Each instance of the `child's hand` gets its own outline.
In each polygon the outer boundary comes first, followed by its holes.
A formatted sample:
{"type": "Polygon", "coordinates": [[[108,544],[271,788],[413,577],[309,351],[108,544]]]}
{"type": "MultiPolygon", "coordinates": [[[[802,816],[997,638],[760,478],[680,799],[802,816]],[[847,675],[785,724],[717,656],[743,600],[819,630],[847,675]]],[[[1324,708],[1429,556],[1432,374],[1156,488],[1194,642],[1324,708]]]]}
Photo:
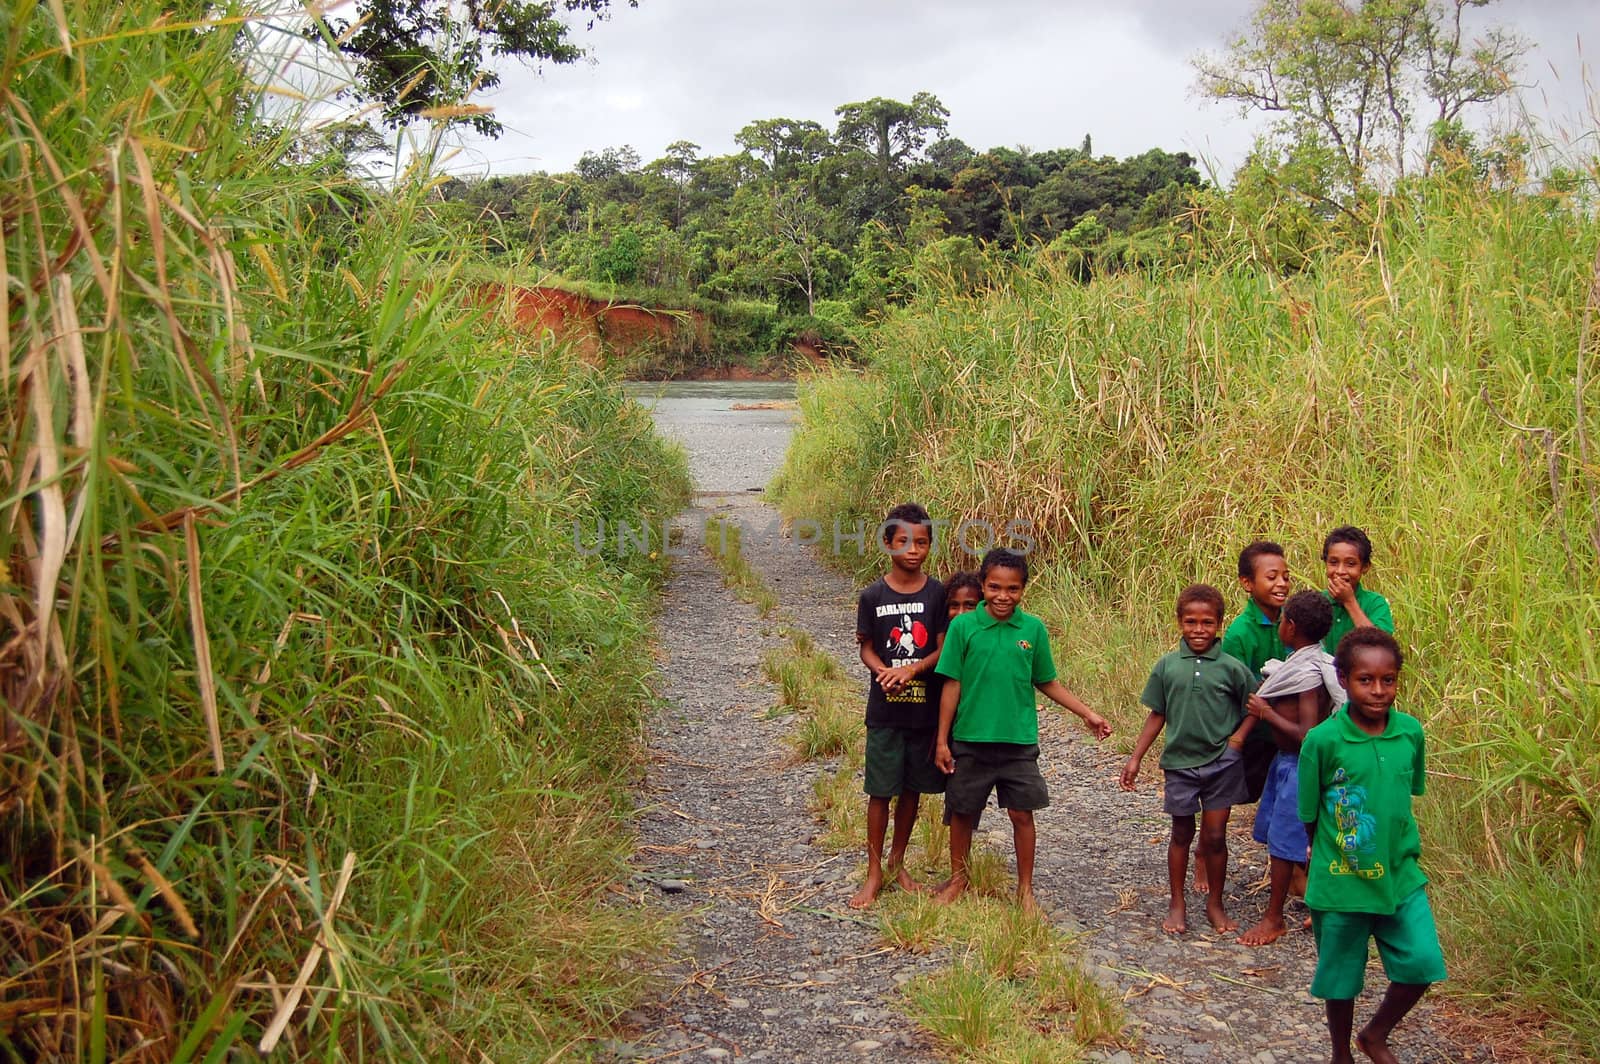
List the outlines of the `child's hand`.
{"type": "Polygon", "coordinates": [[[1246,709],[1249,714],[1260,719],[1268,708],[1268,703],[1257,694],[1253,693],[1247,697],[1246,709]]]}
{"type": "Polygon", "coordinates": [[[879,683],[886,694],[892,694],[897,692],[905,686],[913,677],[911,666],[887,667],[878,675],[879,683]]]}
{"type": "Polygon", "coordinates": [[[944,743],[938,743],[935,748],[934,757],[935,766],[942,772],[950,776],[955,770],[955,760],[948,744],[944,743]]]}
{"type": "Polygon", "coordinates": [[[1112,731],[1111,724],[1098,714],[1091,711],[1082,719],[1087,729],[1099,740],[1103,741],[1111,735],[1112,731]]]}
{"type": "Polygon", "coordinates": [[[1133,791],[1140,768],[1140,759],[1131,756],[1123,768],[1120,779],[1120,788],[1126,791],[1133,791]]]}
{"type": "Polygon", "coordinates": [[[1355,604],[1355,583],[1347,573],[1335,573],[1329,577],[1328,586],[1329,594],[1340,604],[1348,608],[1355,604]]]}

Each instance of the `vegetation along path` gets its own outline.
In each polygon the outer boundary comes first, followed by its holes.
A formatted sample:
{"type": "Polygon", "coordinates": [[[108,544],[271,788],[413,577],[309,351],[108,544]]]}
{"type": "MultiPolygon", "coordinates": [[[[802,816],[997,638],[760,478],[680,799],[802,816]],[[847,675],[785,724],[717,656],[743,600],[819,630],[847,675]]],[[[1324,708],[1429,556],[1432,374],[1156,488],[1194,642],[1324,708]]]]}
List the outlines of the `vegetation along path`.
{"type": "MultiPolygon", "coordinates": [[[[629,1033],[608,1048],[620,1058],[830,1061],[863,1057],[912,1061],[958,1057],[907,1017],[906,985],[950,963],[947,950],[901,950],[870,910],[864,918],[846,906],[865,866],[858,852],[830,852],[810,811],[817,778],[840,770],[840,761],[800,762],[788,740],[795,719],[771,712],[778,696],[760,666],[798,630],[859,677],[853,641],[853,586],[791,538],[766,535],[777,517],[742,481],[764,482],[777,448],[743,448],[737,428],[678,423],[657,411],[665,429],[689,443],[700,482],[715,484],[679,522],[684,541],[668,590],[660,626],[664,705],[653,720],[633,892],[682,917],[666,992],[629,1016],[629,1033]],[[717,543],[719,518],[744,528],[742,555],[761,586],[754,605],[737,596],[703,542],[717,543]]],[[[1134,795],[1117,791],[1120,758],[1111,744],[1097,748],[1064,718],[1045,712],[1040,724],[1054,804],[1040,815],[1037,890],[1051,921],[1076,936],[1086,968],[1129,1010],[1122,1042],[1090,1047],[1088,1059],[1283,1062],[1326,1058],[1321,1005],[1305,993],[1315,957],[1309,933],[1297,930],[1272,946],[1253,950],[1207,930],[1201,918],[1182,939],[1162,934],[1166,821],[1160,809],[1156,774],[1146,773],[1134,795]]],[[[1400,1059],[1421,1064],[1496,1059],[1488,1049],[1449,1038],[1438,1005],[1424,1005],[1394,1039],[1400,1059]]],[[[1228,905],[1246,927],[1264,903],[1264,862],[1248,838],[1248,812],[1234,826],[1228,905]]],[[[991,850],[1009,853],[1008,824],[992,816],[979,833],[991,850]]],[[[1374,961],[1368,988],[1385,983],[1374,961]]],[[[1375,1006],[1370,993],[1357,1016],[1375,1006]]]]}

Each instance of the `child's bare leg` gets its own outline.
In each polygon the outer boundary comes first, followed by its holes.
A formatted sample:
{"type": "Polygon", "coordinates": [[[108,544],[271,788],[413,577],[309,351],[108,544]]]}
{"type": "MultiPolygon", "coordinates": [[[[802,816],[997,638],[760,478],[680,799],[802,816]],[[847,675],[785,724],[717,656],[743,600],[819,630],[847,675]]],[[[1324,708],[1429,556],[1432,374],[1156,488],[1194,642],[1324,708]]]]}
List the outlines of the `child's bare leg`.
{"type": "Polygon", "coordinates": [[[1326,1018],[1332,1044],[1332,1054],[1329,1064],[1353,1064],[1354,1059],[1351,1050],[1351,1033],[1353,1024],[1354,1006],[1354,999],[1331,999],[1326,1001],[1325,1008],[1326,1018]]]}
{"type": "Polygon", "coordinates": [[[933,897],[936,904],[948,904],[961,896],[968,886],[968,864],[974,827],[974,817],[952,813],[950,819],[950,842],[951,878],[933,897]]]}
{"type": "Polygon", "coordinates": [[[1207,899],[1206,914],[1214,930],[1220,933],[1235,930],[1238,924],[1227,916],[1223,906],[1226,868],[1228,855],[1226,831],[1231,808],[1204,810],[1201,815],[1201,845],[1206,851],[1206,860],[1210,890],[1207,899]]]}
{"type": "Polygon", "coordinates": [[[1193,888],[1198,893],[1209,893],[1210,885],[1208,881],[1207,862],[1207,848],[1203,835],[1199,844],[1195,850],[1193,888]]]}
{"type": "Polygon", "coordinates": [[[1034,815],[1030,810],[1008,810],[1013,829],[1018,878],[1017,897],[1019,906],[1026,912],[1036,912],[1038,908],[1033,891],[1033,879],[1036,845],[1036,829],[1034,815]]]}
{"type": "Polygon", "coordinates": [[[896,884],[902,889],[915,892],[921,891],[923,887],[910,878],[904,867],[904,858],[918,813],[920,795],[915,791],[907,790],[902,792],[895,806],[893,817],[894,828],[886,867],[894,874],[896,884]]]}
{"type": "Polygon", "coordinates": [[[1283,912],[1295,866],[1292,862],[1276,857],[1271,857],[1269,862],[1270,868],[1270,889],[1268,905],[1260,921],[1240,936],[1240,943],[1249,946],[1262,946],[1274,942],[1285,934],[1287,929],[1283,912]]]}
{"type": "Polygon", "coordinates": [[[889,817],[890,799],[869,796],[867,816],[867,846],[868,870],[865,882],[849,903],[850,907],[859,909],[868,907],[875,901],[883,886],[882,855],[883,845],[889,817]]]}
{"type": "Polygon", "coordinates": [[[1163,930],[1172,934],[1182,934],[1187,930],[1186,905],[1184,886],[1187,873],[1190,848],[1195,834],[1194,816],[1172,816],[1172,833],[1168,851],[1169,903],[1169,912],[1163,923],[1163,930]]]}
{"type": "Polygon", "coordinates": [[[1388,1037],[1394,1028],[1419,1001],[1431,984],[1413,984],[1391,983],[1374,1015],[1355,1037],[1356,1046],[1376,1064],[1397,1064],[1397,1059],[1388,1046],[1388,1037]]]}

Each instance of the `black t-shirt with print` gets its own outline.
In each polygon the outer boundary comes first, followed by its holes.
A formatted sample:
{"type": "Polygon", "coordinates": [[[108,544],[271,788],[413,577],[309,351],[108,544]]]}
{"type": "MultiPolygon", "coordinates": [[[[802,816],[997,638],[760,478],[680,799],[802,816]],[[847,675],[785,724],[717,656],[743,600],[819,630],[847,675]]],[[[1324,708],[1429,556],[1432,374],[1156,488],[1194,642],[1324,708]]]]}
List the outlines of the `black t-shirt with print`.
{"type": "MultiPolygon", "coordinates": [[[[856,632],[864,637],[888,668],[914,664],[934,652],[945,621],[945,597],[942,583],[929,575],[921,589],[913,594],[896,593],[881,577],[861,592],[858,604],[856,632]]],[[[885,693],[875,677],[870,682],[865,723],[870,727],[936,727],[938,710],[931,671],[917,677],[892,696],[885,693]]]]}

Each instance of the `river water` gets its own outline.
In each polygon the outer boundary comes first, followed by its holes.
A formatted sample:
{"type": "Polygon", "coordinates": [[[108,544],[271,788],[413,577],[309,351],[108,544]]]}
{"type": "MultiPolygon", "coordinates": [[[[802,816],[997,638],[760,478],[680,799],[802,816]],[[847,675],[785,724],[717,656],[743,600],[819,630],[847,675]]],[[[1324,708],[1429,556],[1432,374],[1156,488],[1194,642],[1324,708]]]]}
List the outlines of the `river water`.
{"type": "Polygon", "coordinates": [[[684,444],[689,453],[691,472],[696,490],[703,493],[732,493],[761,491],[780,468],[798,416],[793,406],[796,390],[793,381],[633,381],[623,386],[629,395],[652,412],[661,433],[684,444]],[[762,403],[784,403],[781,409],[734,409],[738,406],[762,403]]]}

